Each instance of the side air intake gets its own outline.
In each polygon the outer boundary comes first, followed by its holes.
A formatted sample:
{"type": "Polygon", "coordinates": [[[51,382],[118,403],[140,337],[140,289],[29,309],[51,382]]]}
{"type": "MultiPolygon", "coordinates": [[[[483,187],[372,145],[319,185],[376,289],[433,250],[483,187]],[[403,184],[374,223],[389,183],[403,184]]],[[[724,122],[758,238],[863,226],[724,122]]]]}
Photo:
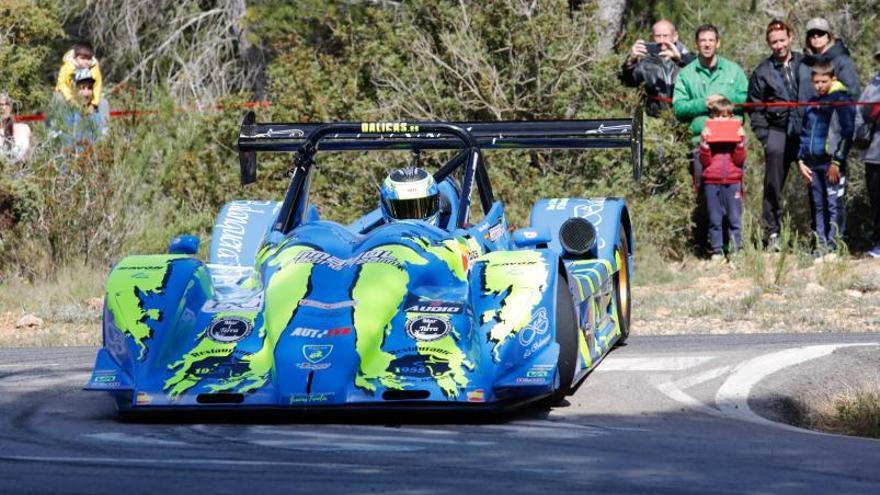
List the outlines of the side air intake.
{"type": "Polygon", "coordinates": [[[578,217],[574,217],[565,221],[560,228],[559,237],[561,245],[566,254],[572,256],[582,256],[588,253],[596,243],[596,229],[588,220],[578,217]]]}

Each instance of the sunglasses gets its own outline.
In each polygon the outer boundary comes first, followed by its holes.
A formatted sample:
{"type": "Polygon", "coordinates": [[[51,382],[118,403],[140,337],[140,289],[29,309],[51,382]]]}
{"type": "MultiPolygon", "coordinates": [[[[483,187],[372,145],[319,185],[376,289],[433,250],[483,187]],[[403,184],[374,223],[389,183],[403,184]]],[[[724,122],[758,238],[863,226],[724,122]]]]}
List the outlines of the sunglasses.
{"type": "Polygon", "coordinates": [[[808,32],[808,37],[823,37],[827,35],[828,33],[824,31],[821,31],[816,30],[808,32]]]}
{"type": "Polygon", "coordinates": [[[12,106],[12,102],[10,101],[0,101],[0,106],[12,106]]]}

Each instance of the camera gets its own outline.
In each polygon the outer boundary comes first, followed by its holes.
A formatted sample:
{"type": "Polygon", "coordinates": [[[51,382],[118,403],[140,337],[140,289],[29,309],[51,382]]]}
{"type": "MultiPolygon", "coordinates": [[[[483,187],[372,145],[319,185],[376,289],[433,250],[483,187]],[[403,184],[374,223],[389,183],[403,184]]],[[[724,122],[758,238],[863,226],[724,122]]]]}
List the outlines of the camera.
{"type": "Polygon", "coordinates": [[[661,44],[651,42],[653,43],[645,43],[646,50],[649,55],[659,56],[662,48],[661,44]]]}

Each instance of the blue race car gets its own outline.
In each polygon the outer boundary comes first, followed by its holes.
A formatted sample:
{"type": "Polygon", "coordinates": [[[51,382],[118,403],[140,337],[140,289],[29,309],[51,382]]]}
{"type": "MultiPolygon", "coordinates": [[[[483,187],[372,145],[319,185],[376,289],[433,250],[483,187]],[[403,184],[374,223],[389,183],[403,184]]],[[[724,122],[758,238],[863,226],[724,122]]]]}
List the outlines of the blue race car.
{"type": "Polygon", "coordinates": [[[208,261],[197,259],[198,238],[184,235],[171,241],[168,254],[128,256],[116,264],[109,275],[103,319],[103,343],[86,389],[111,393],[121,412],[179,409],[279,408],[320,410],[348,408],[503,409],[541,400],[552,403],[565,397],[630,330],[630,286],[634,247],[630,217],[624,200],[616,198],[560,198],[539,200],[532,209],[529,227],[510,230],[502,203],[494,198],[488,177],[485,151],[507,149],[632,147],[634,176],[640,173],[641,123],[638,111],[633,119],[530,122],[259,124],[249,112],[241,126],[239,149],[243,184],[256,180],[256,151],[295,152],[284,201],[232,201],[223,207],[215,224],[208,261]],[[316,151],[455,150],[459,153],[432,175],[405,171],[385,182],[399,188],[377,208],[348,226],[322,219],[307,197],[316,151]],[[411,217],[394,217],[410,205],[411,217]],[[479,208],[471,209],[471,196],[479,197],[479,208]]]}

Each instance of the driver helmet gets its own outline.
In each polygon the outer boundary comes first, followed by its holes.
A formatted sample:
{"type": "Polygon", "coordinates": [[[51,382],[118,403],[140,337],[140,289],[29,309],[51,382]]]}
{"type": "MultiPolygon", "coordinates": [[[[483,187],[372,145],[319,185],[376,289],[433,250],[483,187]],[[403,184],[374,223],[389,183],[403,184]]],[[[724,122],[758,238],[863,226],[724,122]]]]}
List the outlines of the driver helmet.
{"type": "Polygon", "coordinates": [[[409,167],[396,170],[389,174],[380,187],[381,210],[386,221],[409,219],[422,220],[437,226],[440,208],[439,199],[439,189],[432,175],[417,167],[409,167]]]}

